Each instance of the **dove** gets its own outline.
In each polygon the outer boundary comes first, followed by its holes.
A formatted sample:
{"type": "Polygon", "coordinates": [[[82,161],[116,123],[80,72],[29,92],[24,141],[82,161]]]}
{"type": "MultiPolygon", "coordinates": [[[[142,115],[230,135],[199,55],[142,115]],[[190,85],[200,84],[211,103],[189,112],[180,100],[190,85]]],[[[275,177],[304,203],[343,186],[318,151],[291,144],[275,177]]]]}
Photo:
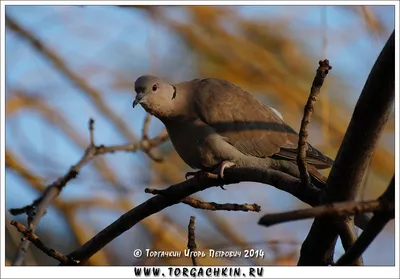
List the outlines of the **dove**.
{"type": "MultiPolygon", "coordinates": [[[[183,161],[198,172],[188,172],[186,176],[207,172],[217,173],[223,179],[225,169],[232,167],[251,167],[278,170],[300,179],[300,174],[296,163],[297,155],[298,134],[283,119],[279,112],[263,104],[251,94],[240,87],[226,80],[214,78],[196,79],[175,84],[170,84],[162,79],[151,75],[145,75],[138,78],[135,82],[135,88],[136,96],[132,105],[134,107],[139,104],[150,114],[158,118],[165,126],[173,146],[183,161]]],[[[326,178],[318,171],[332,166],[333,160],[323,154],[307,142],[306,151],[306,160],[312,184],[324,185],[326,178]]]]}

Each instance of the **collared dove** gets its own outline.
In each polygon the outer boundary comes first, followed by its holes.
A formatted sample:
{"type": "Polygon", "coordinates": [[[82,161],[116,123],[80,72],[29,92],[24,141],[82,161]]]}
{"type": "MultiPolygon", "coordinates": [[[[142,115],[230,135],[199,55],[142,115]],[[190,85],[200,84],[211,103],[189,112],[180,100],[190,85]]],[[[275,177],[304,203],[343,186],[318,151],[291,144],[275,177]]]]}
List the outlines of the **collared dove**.
{"type": "MultiPolygon", "coordinates": [[[[276,110],[264,105],[249,93],[237,86],[225,80],[213,78],[197,79],[176,84],[170,84],[155,76],[146,75],[138,78],[135,83],[136,98],[133,103],[134,108],[138,103],[149,113],[162,121],[166,128],[172,143],[177,152],[184,162],[194,169],[199,169],[204,172],[213,172],[218,171],[221,178],[226,167],[241,166],[276,169],[296,177],[300,177],[296,163],[297,153],[298,134],[284,122],[281,116],[276,110]]],[[[334,161],[307,143],[307,157],[308,169],[313,183],[325,181],[325,177],[320,174],[318,169],[330,168],[334,161]]]]}

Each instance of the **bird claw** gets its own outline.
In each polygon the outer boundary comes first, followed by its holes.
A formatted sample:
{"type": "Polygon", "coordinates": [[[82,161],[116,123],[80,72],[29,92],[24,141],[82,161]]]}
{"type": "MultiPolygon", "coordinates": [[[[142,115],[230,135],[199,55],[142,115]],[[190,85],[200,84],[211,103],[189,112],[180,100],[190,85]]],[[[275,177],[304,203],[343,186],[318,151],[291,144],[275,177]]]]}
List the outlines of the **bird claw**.
{"type": "MultiPolygon", "coordinates": [[[[211,172],[202,171],[202,170],[194,172],[186,172],[185,176],[186,181],[191,175],[195,178],[200,180],[205,178],[212,179],[224,179],[224,171],[226,168],[230,168],[235,166],[235,163],[234,163],[230,161],[224,161],[220,163],[220,164],[215,170],[213,173],[211,172]]],[[[223,184],[219,185],[221,189],[226,190],[223,184]]]]}
{"type": "Polygon", "coordinates": [[[218,170],[219,168],[219,176],[222,180],[224,177],[224,171],[226,168],[230,168],[235,166],[236,164],[230,161],[224,161],[219,165],[218,170]]]}
{"type": "Polygon", "coordinates": [[[186,172],[185,177],[186,180],[188,180],[188,178],[192,176],[196,176],[196,173],[198,172],[186,172]]]}
{"type": "Polygon", "coordinates": [[[197,179],[200,180],[207,178],[210,179],[218,179],[218,175],[217,175],[213,173],[208,172],[200,170],[201,171],[191,172],[187,172],[185,175],[186,181],[188,178],[188,177],[192,176],[197,179]]]}
{"type": "MultiPolygon", "coordinates": [[[[235,163],[234,163],[230,161],[223,161],[219,166],[217,169],[218,173],[219,173],[219,177],[220,179],[224,179],[224,171],[226,168],[230,168],[235,166],[235,163]]],[[[220,187],[222,190],[226,190],[226,189],[222,183],[220,186],[220,187]]]]}

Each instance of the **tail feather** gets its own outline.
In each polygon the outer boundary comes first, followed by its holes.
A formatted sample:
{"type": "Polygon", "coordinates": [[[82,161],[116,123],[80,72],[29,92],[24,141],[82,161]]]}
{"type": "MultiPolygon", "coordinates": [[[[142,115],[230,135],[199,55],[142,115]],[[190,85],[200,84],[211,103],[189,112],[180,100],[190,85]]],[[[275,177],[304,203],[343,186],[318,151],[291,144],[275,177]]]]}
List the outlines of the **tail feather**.
{"type": "Polygon", "coordinates": [[[312,165],[308,165],[308,170],[311,180],[311,181],[315,187],[322,189],[326,189],[326,184],[327,178],[320,173],[317,168],[312,165]]]}

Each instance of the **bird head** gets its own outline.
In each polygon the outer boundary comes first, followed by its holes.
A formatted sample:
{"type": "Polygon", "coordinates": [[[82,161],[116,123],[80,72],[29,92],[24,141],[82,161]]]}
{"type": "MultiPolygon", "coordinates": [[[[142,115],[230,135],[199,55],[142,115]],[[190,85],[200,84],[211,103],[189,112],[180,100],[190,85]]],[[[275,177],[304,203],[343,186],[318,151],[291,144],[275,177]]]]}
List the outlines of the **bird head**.
{"type": "Polygon", "coordinates": [[[135,87],[136,97],[132,105],[133,109],[138,103],[149,113],[157,117],[166,116],[173,108],[172,102],[176,95],[176,89],[174,85],[169,84],[165,82],[161,79],[155,76],[145,75],[138,78],[135,82],[135,87]]]}

